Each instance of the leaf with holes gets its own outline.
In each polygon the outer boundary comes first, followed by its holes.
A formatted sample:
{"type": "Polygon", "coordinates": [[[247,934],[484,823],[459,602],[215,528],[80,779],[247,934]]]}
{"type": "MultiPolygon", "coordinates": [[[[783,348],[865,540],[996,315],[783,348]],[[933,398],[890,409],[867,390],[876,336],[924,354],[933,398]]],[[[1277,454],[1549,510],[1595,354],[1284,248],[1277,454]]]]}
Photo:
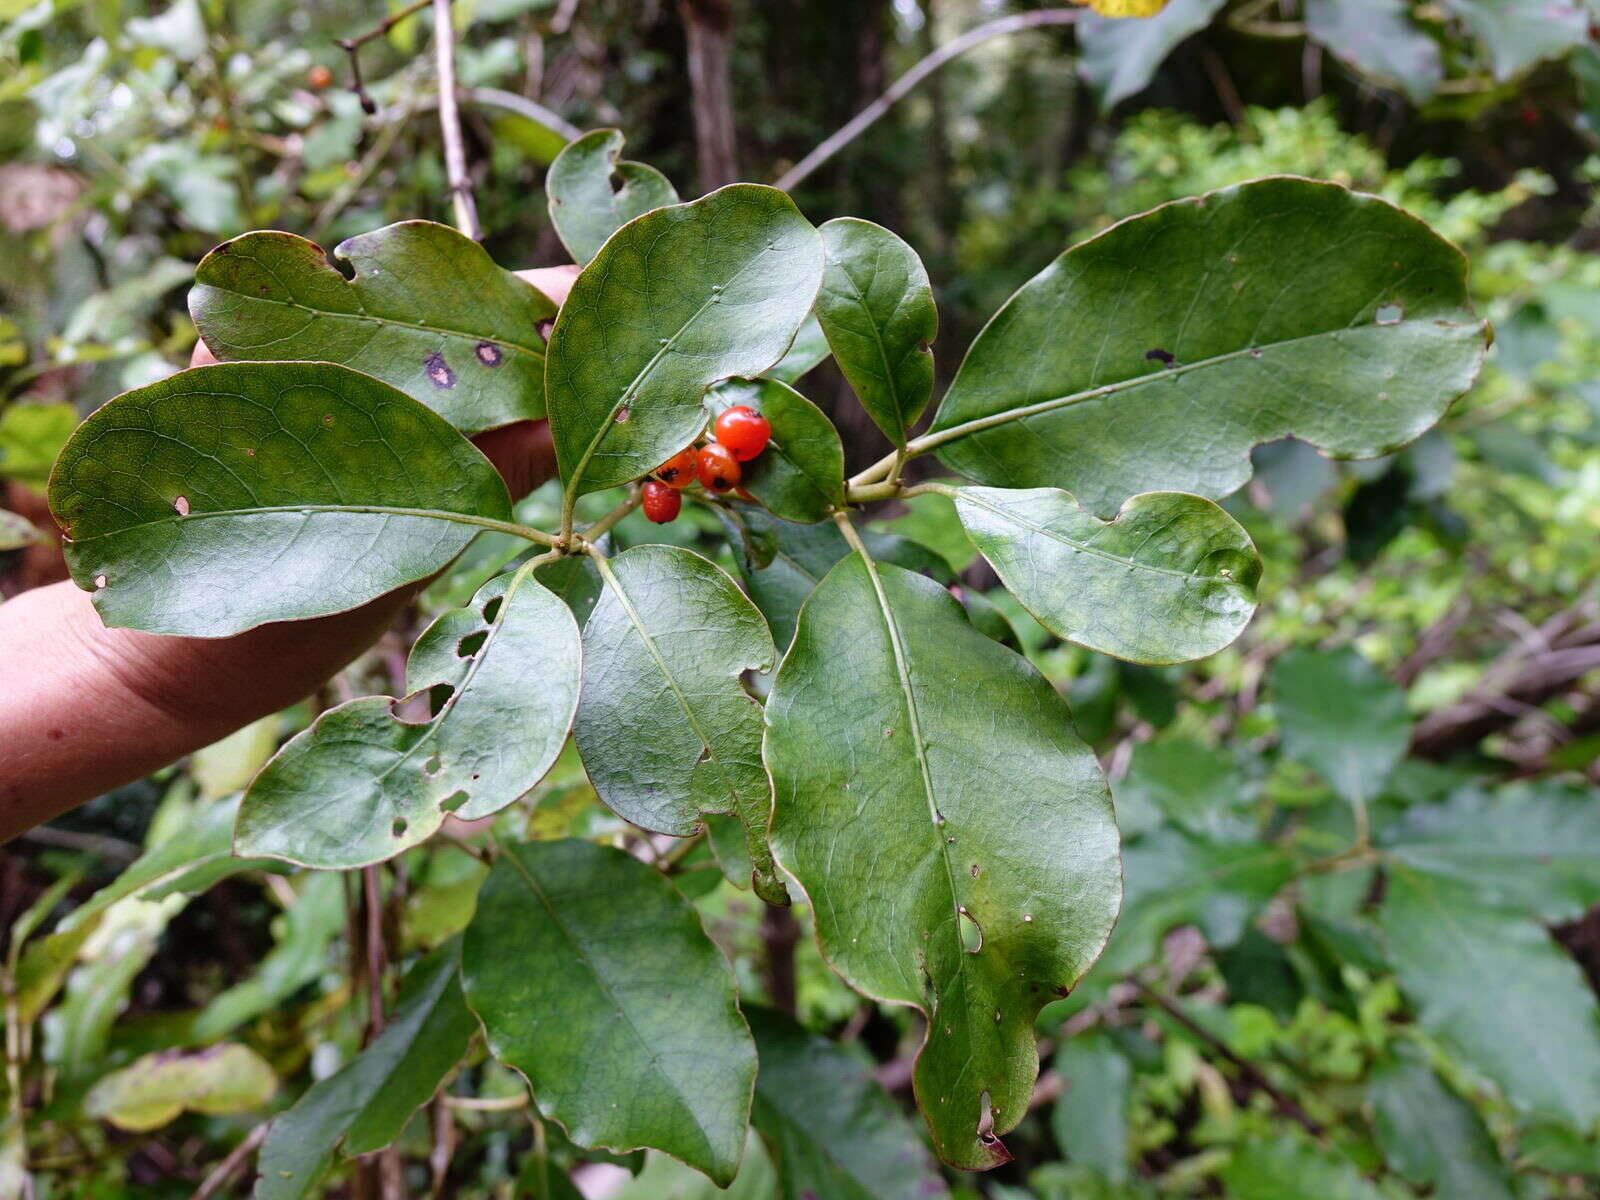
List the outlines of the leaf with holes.
{"type": "Polygon", "coordinates": [[[851,554],[835,565],[809,598],[768,700],[765,757],[775,785],[773,847],[811,899],[823,954],[848,983],[869,996],[922,1009],[930,1024],[913,1074],[916,1093],[941,1157],[953,1166],[983,1170],[1009,1158],[997,1138],[1025,1116],[1038,1068],[1032,1021],[1042,1005],[1070,990],[1105,945],[1121,894],[1118,840],[1107,787],[1094,756],[1076,736],[1064,701],[1028,662],[975,630],[958,604],[937,582],[851,554]]]}
{"type": "Polygon", "coordinates": [[[739,404],[759,410],[771,422],[771,439],[766,450],[743,467],[742,487],[778,518],[801,523],[821,522],[837,507],[844,505],[844,451],[837,429],[818,407],[787,384],[772,379],[740,379],[718,386],[707,394],[707,405],[713,416],[739,404]]]}
{"type": "Polygon", "coordinates": [[[910,429],[931,400],[934,366],[930,345],[937,334],[938,315],[928,274],[916,252],[896,235],[876,224],[853,218],[839,218],[821,227],[827,262],[816,311],[837,363],[871,418],[895,445],[904,447],[910,429]]]}
{"type": "Polygon", "coordinates": [[[1391,862],[1378,919],[1402,988],[1416,1005],[1419,1024],[1496,1082],[1519,1111],[1555,1118],[1577,1128],[1591,1128],[1600,1118],[1600,1009],[1577,964],[1532,917],[1496,906],[1479,895],[1477,886],[1391,862]]]}
{"type": "Polygon", "coordinates": [[[679,197],[670,182],[658,170],[643,163],[620,160],[625,135],[615,129],[599,129],[568,143],[550,166],[546,185],[550,216],[557,233],[574,261],[582,266],[592,261],[607,239],[628,222],[654,209],[677,204],[679,197]]]}
{"type": "Polygon", "coordinates": [[[575,743],[597,794],[615,813],[638,826],[679,837],[692,835],[704,813],[734,814],[744,823],[757,892],[774,903],[788,902],[767,844],[772,791],[761,760],[761,709],[740,683],[743,671],[770,671],[775,649],[762,616],[723,570],[698,555],[677,547],[647,544],[599,562],[606,587],[583,629],[585,655],[582,697],[574,730],[575,743]]]}
{"type": "Polygon", "coordinates": [[[785,356],[811,309],[822,275],[821,238],[784,193],[759,185],[735,184],[690,203],[655,210],[634,221],[610,239],[576,281],[551,335],[547,382],[551,430],[568,498],[638,479],[688,444],[705,424],[702,396],[710,384],[734,376],[758,376],[785,356]]]}
{"type": "Polygon", "coordinates": [[[538,290],[493,262],[481,245],[448,226],[425,221],[404,221],[343,241],[333,252],[355,270],[348,281],[314,242],[283,232],[251,232],[217,246],[199,263],[188,305],[205,345],[222,361],[312,360],[338,363],[381,379],[434,409],[468,434],[544,414],[545,347],[537,326],[555,316],[556,306],[538,290]]]}
{"type": "Polygon", "coordinates": [[[338,1157],[347,1159],[391,1145],[418,1107],[427,1101],[466,1050],[477,1025],[465,1004],[457,975],[461,946],[452,940],[418,961],[406,974],[396,1006],[384,1028],[367,1048],[334,1074],[312,1085],[291,1108],[274,1119],[262,1148],[254,1200],[298,1200],[313,1194],[338,1157]]]}
{"type": "Polygon", "coordinates": [[[746,1013],[760,1056],[752,1121],[769,1145],[787,1198],[826,1197],[830,1200],[933,1200],[950,1194],[916,1127],[871,1074],[872,1061],[855,1047],[846,1047],[807,1032],[791,1018],[768,1008],[749,1008],[746,1013]]]}
{"type": "Polygon", "coordinates": [[[1422,435],[1475,379],[1485,352],[1486,326],[1470,311],[1463,255],[1424,224],[1382,200],[1309,179],[1272,178],[1177,202],[1128,220],[1065,253],[1013,296],[975,340],[926,437],[949,466],[983,484],[1007,487],[1065,486],[1092,512],[1110,517],[1129,495],[1175,489],[1218,499],[1248,480],[1253,445],[1294,434],[1336,457],[1365,458],[1387,453],[1422,435]]]}
{"type": "Polygon", "coordinates": [[[387,859],[433,835],[451,813],[468,820],[487,816],[508,805],[539,782],[558,757],[577,710],[582,654],[579,629],[567,605],[523,570],[486,583],[467,607],[444,613],[417,639],[407,666],[407,687],[413,697],[439,689],[449,692],[430,719],[408,720],[394,711],[404,702],[385,696],[364,697],[330,709],[284,747],[253,781],[240,810],[235,844],[240,854],[267,855],[322,869],[347,869],[387,859]]]}
{"type": "Polygon", "coordinates": [[[1165,665],[1201,658],[1223,649],[1240,635],[1255,611],[1261,561],[1249,536],[1234,519],[1208,499],[1181,493],[1148,493],[1128,499],[1114,520],[1106,523],[1082,509],[1068,492],[1047,488],[1020,490],[969,487],[950,490],[964,528],[1012,593],[1047,629],[1070,641],[1128,661],[1165,665]]]}
{"type": "Polygon", "coordinates": [[[84,421],[63,451],[51,480],[50,509],[70,540],[65,554],[75,582],[90,591],[105,623],[167,634],[219,638],[263,624],[348,610],[444,567],[482,527],[502,524],[512,516],[505,485],[491,464],[441,417],[389,385],[344,367],[323,363],[219,364],[192,369],[111,400],[84,421]]]}
{"type": "Polygon", "coordinates": [[[756,1049],[736,1004],[733,971],[706,935],[697,914],[663,874],[618,850],[573,839],[506,846],[485,883],[464,943],[462,973],[467,1000],[482,1022],[493,1054],[526,1076],[541,1114],[559,1123],[578,1145],[625,1151],[647,1146],[675,1155],[725,1187],[734,1178],[742,1154],[756,1071],[756,1049]]]}

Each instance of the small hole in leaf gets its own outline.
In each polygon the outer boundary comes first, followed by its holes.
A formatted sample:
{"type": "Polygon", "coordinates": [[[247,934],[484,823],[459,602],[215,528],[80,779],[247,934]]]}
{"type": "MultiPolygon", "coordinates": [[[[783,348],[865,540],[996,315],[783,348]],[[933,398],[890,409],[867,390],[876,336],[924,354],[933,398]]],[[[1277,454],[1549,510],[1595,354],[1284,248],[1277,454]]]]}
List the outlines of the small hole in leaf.
{"type": "Polygon", "coordinates": [[[487,638],[487,632],[480,630],[465,636],[458,642],[456,653],[459,658],[471,658],[481,650],[487,638]]]}
{"type": "Polygon", "coordinates": [[[391,830],[392,836],[398,838],[404,836],[408,827],[408,822],[403,818],[397,818],[393,821],[391,830]]]}
{"type": "Polygon", "coordinates": [[[503,596],[497,596],[490,599],[485,605],[482,611],[484,621],[489,624],[494,624],[498,618],[503,602],[503,596]]]}
{"type": "Polygon", "coordinates": [[[173,505],[176,512],[182,517],[188,516],[190,512],[190,505],[186,496],[180,495],[174,499],[173,505]]]}
{"type": "Polygon", "coordinates": [[[710,746],[703,746],[699,756],[698,761],[703,762],[709,761],[712,756],[710,746]]]}
{"type": "Polygon", "coordinates": [[[104,589],[108,584],[108,579],[106,575],[100,574],[94,578],[94,584],[96,589],[104,589]]]}
{"type": "Polygon", "coordinates": [[[626,406],[619,408],[614,418],[615,423],[620,424],[627,423],[631,418],[631,412],[629,408],[626,406]]]}
{"type": "Polygon", "coordinates": [[[326,426],[331,427],[334,423],[334,418],[333,414],[325,414],[322,418],[322,423],[326,426]]]}
{"type": "Polygon", "coordinates": [[[446,813],[453,813],[462,807],[470,798],[468,793],[464,790],[458,790],[440,803],[440,811],[446,813]]]}
{"type": "Polygon", "coordinates": [[[981,926],[965,906],[956,906],[963,948],[969,954],[979,954],[983,944],[983,934],[981,926]]]}
{"type": "Polygon", "coordinates": [[[1376,323],[1380,325],[1392,325],[1400,323],[1404,316],[1404,308],[1397,304],[1386,304],[1378,308],[1375,315],[1376,323]]]}
{"type": "Polygon", "coordinates": [[[1250,352],[1250,356],[1254,359],[1258,359],[1262,357],[1264,352],[1261,347],[1253,347],[1250,352]]]}

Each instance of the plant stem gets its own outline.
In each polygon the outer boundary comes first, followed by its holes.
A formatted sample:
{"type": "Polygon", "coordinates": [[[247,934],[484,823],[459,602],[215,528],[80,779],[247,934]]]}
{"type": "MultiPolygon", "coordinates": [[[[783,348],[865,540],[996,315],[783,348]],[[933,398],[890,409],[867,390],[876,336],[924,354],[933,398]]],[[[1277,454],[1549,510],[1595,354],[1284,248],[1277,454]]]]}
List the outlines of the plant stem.
{"type": "Polygon", "coordinates": [[[870,562],[870,557],[863,543],[848,514],[844,512],[836,512],[833,519],[840,529],[845,539],[854,551],[870,562]]]}
{"type": "Polygon", "coordinates": [[[204,1180],[190,1200],[208,1200],[221,1192],[241,1166],[265,1139],[270,1125],[263,1121],[251,1131],[204,1180]]]}
{"type": "Polygon", "coordinates": [[[467,166],[457,102],[454,54],[454,31],[451,16],[451,0],[433,0],[441,131],[443,137],[446,168],[457,226],[463,234],[475,241],[481,240],[482,234],[467,166]]]}
{"type": "Polygon", "coordinates": [[[675,869],[698,845],[704,837],[703,827],[702,830],[686,838],[681,839],[674,847],[660,858],[658,865],[668,876],[677,873],[675,869]]]}
{"type": "Polygon", "coordinates": [[[492,1098],[460,1097],[446,1094],[440,1097],[445,1107],[459,1110],[485,1112],[517,1111],[528,1107],[529,1103],[527,1096],[496,1097],[492,1098]]]}
{"type": "Polygon", "coordinates": [[[586,541],[597,541],[613,528],[616,524],[637,508],[642,503],[642,489],[636,484],[631,486],[627,498],[602,517],[586,528],[582,535],[586,541]]]}
{"type": "Polygon", "coordinates": [[[377,114],[377,107],[366,89],[359,62],[359,50],[367,42],[385,35],[397,24],[427,7],[434,0],[415,0],[410,4],[391,14],[372,28],[352,38],[339,39],[337,43],[347,56],[351,72],[351,89],[357,96],[364,111],[369,115],[377,114]]]}

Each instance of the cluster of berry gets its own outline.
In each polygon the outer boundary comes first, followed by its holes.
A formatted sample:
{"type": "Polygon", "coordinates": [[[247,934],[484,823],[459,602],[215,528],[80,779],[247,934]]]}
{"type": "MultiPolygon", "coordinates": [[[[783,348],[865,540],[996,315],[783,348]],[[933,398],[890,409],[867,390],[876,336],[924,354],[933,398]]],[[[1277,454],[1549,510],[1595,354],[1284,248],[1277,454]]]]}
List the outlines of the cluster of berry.
{"type": "Polygon", "coordinates": [[[770,440],[771,426],[765,417],[748,405],[732,406],[717,417],[712,427],[714,440],[701,447],[687,447],[657,469],[654,478],[646,482],[643,489],[643,510],[649,521],[664,524],[675,519],[681,510],[681,491],[697,480],[707,490],[721,494],[736,488],[742,479],[741,463],[749,462],[761,454],[770,440]]]}

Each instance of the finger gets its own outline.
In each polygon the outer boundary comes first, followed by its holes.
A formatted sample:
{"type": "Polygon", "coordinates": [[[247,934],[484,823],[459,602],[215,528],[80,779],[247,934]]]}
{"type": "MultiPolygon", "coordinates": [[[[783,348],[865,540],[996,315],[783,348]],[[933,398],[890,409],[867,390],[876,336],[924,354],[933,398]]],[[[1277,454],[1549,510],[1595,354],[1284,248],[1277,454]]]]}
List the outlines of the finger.
{"type": "Polygon", "coordinates": [[[555,267],[531,269],[515,272],[520,278],[529,283],[551,299],[558,307],[564,303],[580,270],[579,266],[569,264],[555,267]]]}
{"type": "Polygon", "coordinates": [[[519,422],[483,433],[473,439],[474,443],[496,467],[505,479],[513,499],[519,499],[556,474],[555,452],[548,422],[543,419],[519,422]]]}
{"type": "Polygon", "coordinates": [[[190,368],[195,367],[216,364],[220,361],[209,349],[203,341],[197,339],[191,355],[190,368]]]}

